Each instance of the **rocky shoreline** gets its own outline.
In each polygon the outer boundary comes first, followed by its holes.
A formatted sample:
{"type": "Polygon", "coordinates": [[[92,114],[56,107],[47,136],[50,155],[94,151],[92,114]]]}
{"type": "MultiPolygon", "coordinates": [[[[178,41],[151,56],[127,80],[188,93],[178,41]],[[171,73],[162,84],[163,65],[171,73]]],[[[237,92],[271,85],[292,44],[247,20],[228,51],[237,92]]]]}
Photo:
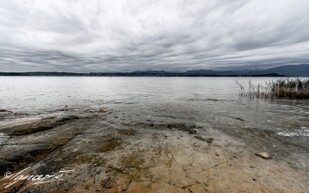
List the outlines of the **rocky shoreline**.
{"type": "MultiPolygon", "coordinates": [[[[0,176],[7,175],[0,179],[0,192],[104,192],[108,193],[117,192],[140,193],[150,192],[187,193],[210,192],[259,192],[268,193],[273,192],[304,193],[308,190],[309,172],[309,150],[305,143],[296,143],[288,138],[281,137],[270,131],[257,130],[253,128],[206,128],[196,125],[189,125],[183,122],[160,123],[148,121],[130,124],[121,122],[111,123],[115,114],[107,109],[101,108],[85,112],[73,113],[65,110],[60,114],[36,118],[27,119],[27,115],[21,119],[13,119],[0,126],[0,176]],[[37,175],[62,175],[53,181],[45,181],[39,178],[33,179],[37,175]],[[271,159],[264,159],[254,154],[265,151],[271,155],[271,159]],[[27,178],[17,180],[22,175],[27,178]],[[46,183],[35,183],[41,180],[46,183]],[[15,183],[8,187],[11,182],[15,183]],[[8,175],[9,170],[12,174],[8,175]]],[[[3,116],[14,116],[7,112],[3,112],[3,116]]]]}

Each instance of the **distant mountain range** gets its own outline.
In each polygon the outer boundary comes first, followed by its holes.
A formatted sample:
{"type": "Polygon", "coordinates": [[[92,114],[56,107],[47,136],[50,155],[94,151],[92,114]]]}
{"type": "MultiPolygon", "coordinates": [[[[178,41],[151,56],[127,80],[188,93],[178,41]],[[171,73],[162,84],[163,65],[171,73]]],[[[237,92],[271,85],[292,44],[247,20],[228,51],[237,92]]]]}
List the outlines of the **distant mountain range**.
{"type": "Polygon", "coordinates": [[[155,71],[151,70],[147,71],[121,72],[98,72],[84,73],[62,72],[0,72],[0,76],[167,76],[165,77],[174,76],[186,76],[190,77],[201,76],[256,76],[254,77],[261,76],[271,76],[294,77],[309,77],[309,64],[303,64],[299,65],[288,65],[262,70],[244,70],[236,71],[238,70],[232,71],[218,71],[205,69],[197,70],[192,70],[184,72],[155,71]]]}
{"type": "Polygon", "coordinates": [[[309,64],[304,64],[300,65],[291,65],[281,66],[265,70],[255,71],[249,72],[248,75],[253,74],[266,74],[275,73],[286,76],[295,77],[309,77],[309,64]]]}

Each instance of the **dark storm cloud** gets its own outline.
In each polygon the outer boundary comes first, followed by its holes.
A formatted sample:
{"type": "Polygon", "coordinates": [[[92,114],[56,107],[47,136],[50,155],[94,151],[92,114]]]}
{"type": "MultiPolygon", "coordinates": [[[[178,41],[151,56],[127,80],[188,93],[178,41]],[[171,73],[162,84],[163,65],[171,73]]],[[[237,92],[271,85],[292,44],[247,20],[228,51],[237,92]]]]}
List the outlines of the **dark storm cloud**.
{"type": "Polygon", "coordinates": [[[207,68],[221,69],[232,68],[264,68],[284,64],[309,63],[309,18],[306,13],[309,8],[309,0],[250,0],[160,0],[156,1],[148,0],[89,1],[84,0],[66,1],[60,0],[46,1],[24,0],[3,1],[0,6],[0,71],[74,71],[78,72],[101,71],[126,71],[152,69],[157,70],[181,70],[207,68]]]}

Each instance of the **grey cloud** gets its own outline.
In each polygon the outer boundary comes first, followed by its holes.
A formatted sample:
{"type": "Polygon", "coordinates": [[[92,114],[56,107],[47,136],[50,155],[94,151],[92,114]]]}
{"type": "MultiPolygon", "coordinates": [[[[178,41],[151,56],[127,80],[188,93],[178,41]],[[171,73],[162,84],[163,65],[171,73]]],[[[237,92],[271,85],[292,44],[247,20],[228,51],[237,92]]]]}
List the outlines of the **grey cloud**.
{"type": "Polygon", "coordinates": [[[88,1],[84,0],[68,1],[57,0],[49,1],[40,1],[30,0],[24,1],[13,0],[2,2],[0,6],[0,71],[64,71],[83,72],[106,71],[126,71],[150,69],[163,70],[179,70],[209,68],[215,69],[258,68],[264,68],[284,64],[309,63],[309,19],[307,15],[309,4],[308,0],[283,0],[279,2],[275,0],[254,0],[250,1],[242,0],[162,0],[154,1],[150,0],[88,1]]]}

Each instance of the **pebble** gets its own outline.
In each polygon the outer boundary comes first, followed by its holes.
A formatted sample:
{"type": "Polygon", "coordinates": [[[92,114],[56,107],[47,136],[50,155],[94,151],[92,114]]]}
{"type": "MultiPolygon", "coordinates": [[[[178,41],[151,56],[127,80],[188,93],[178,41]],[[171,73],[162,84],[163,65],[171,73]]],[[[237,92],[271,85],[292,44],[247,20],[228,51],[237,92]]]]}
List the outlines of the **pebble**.
{"type": "Polygon", "coordinates": [[[200,145],[196,143],[194,143],[195,148],[196,147],[200,147],[200,145]]]}
{"type": "Polygon", "coordinates": [[[207,140],[207,143],[212,143],[214,139],[212,138],[207,138],[206,142],[207,140]]]}
{"type": "Polygon", "coordinates": [[[256,153],[255,155],[265,159],[271,159],[271,157],[269,153],[267,152],[259,152],[261,153],[256,153]]]}

